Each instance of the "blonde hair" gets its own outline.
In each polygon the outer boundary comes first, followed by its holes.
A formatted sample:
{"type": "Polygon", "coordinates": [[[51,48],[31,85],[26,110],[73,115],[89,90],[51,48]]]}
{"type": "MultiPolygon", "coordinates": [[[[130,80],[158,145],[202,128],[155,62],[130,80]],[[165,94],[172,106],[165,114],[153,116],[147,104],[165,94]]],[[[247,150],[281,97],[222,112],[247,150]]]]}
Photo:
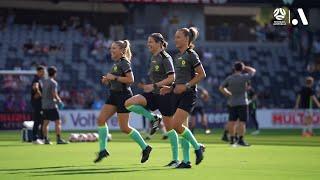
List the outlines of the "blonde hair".
{"type": "Polygon", "coordinates": [[[314,78],[310,76],[308,76],[307,78],[306,76],[305,82],[307,86],[309,86],[313,85],[314,81],[314,78]]]}
{"type": "Polygon", "coordinates": [[[191,28],[182,28],[177,30],[182,32],[183,32],[183,33],[185,37],[189,37],[189,44],[188,44],[191,49],[195,48],[194,41],[198,38],[199,34],[198,28],[194,27],[189,27],[191,28]]]}
{"type": "Polygon", "coordinates": [[[130,44],[129,40],[120,40],[113,42],[118,45],[123,51],[123,55],[127,60],[131,61],[132,57],[132,53],[131,51],[130,44]]]}

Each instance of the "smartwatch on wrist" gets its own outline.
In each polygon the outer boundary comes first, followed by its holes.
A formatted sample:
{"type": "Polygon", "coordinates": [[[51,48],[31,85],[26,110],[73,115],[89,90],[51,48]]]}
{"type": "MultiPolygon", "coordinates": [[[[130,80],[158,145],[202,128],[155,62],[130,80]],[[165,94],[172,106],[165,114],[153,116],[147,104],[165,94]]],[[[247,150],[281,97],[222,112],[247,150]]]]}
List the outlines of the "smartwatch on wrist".
{"type": "Polygon", "coordinates": [[[157,89],[158,87],[156,83],[154,83],[153,86],[154,89],[157,89]]]}
{"type": "Polygon", "coordinates": [[[189,82],[184,85],[188,88],[186,89],[188,89],[192,88],[191,87],[190,83],[189,82]]]}

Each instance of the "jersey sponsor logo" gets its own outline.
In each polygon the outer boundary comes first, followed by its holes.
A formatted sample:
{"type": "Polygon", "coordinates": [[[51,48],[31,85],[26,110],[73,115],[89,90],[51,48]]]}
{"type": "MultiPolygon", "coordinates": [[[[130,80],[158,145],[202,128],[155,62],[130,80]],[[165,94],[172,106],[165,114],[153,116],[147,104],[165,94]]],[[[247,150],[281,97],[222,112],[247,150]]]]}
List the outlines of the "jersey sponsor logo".
{"type": "Polygon", "coordinates": [[[182,67],[185,67],[186,65],[186,61],[182,59],[181,62],[182,67]]]}
{"type": "Polygon", "coordinates": [[[160,67],[159,65],[155,65],[154,68],[154,69],[157,73],[158,71],[159,73],[160,67]]]}
{"type": "Polygon", "coordinates": [[[117,72],[118,71],[118,67],[116,66],[113,67],[113,72],[117,72]]]}

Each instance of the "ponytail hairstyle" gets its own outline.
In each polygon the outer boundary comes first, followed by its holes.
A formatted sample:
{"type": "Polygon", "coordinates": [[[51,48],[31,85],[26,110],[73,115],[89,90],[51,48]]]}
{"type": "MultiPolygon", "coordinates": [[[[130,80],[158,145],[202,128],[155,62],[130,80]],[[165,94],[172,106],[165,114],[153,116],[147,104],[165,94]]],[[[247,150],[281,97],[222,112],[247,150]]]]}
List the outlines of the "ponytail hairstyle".
{"type": "Polygon", "coordinates": [[[131,47],[130,49],[130,44],[129,40],[120,40],[113,42],[118,45],[123,51],[123,57],[124,57],[129,61],[131,61],[132,56],[131,47]]]}
{"type": "Polygon", "coordinates": [[[168,45],[168,42],[166,42],[162,34],[160,33],[153,33],[148,37],[152,37],[156,43],[160,43],[163,49],[166,49],[168,45]]]}
{"type": "Polygon", "coordinates": [[[198,28],[194,27],[189,27],[191,28],[182,28],[177,31],[179,31],[184,32],[182,33],[186,36],[184,37],[189,37],[188,47],[192,49],[195,48],[194,41],[198,38],[199,34],[198,28]]]}

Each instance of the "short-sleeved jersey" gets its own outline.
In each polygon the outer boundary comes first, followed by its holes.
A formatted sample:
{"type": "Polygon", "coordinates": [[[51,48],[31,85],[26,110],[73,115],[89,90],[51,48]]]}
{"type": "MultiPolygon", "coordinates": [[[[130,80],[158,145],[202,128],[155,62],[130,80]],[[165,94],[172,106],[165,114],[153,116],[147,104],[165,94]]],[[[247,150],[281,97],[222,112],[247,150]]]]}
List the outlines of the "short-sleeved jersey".
{"type": "Polygon", "coordinates": [[[227,88],[232,94],[232,95],[228,100],[228,105],[232,107],[233,106],[248,105],[248,100],[246,86],[247,86],[247,82],[253,77],[253,74],[250,74],[247,73],[243,74],[233,74],[229,76],[222,82],[221,86],[227,88]]]}
{"type": "MultiPolygon", "coordinates": [[[[131,67],[131,63],[127,60],[125,58],[121,58],[119,61],[115,62],[111,69],[110,73],[116,76],[125,77],[125,74],[132,71],[131,67]]],[[[114,91],[122,91],[131,90],[130,85],[123,83],[120,82],[115,80],[111,80],[110,83],[110,89],[114,91]]]]}
{"type": "Polygon", "coordinates": [[[201,65],[201,62],[197,53],[192,49],[187,49],[184,53],[180,53],[175,56],[174,63],[173,62],[176,75],[175,85],[176,84],[184,84],[188,82],[195,77],[195,71],[194,69],[200,65],[201,65]]]}
{"type": "MultiPolygon", "coordinates": [[[[163,51],[162,50],[159,54],[152,56],[149,71],[149,76],[152,83],[156,83],[161,81],[167,78],[168,76],[169,75],[174,73],[173,61],[171,57],[167,52],[163,51]]],[[[153,90],[153,93],[155,93],[159,94],[159,88],[153,90]]]]}
{"type": "Polygon", "coordinates": [[[299,107],[305,109],[313,108],[312,100],[312,96],[316,94],[315,93],[314,90],[310,87],[303,87],[299,92],[300,98],[300,102],[299,107]]]}
{"type": "Polygon", "coordinates": [[[39,82],[41,82],[42,90],[42,109],[53,109],[58,108],[57,105],[56,100],[53,95],[53,91],[54,92],[58,93],[58,84],[54,79],[50,78],[48,79],[44,79],[39,82]]]}
{"type": "Polygon", "coordinates": [[[33,89],[34,84],[38,83],[39,84],[39,88],[40,92],[42,92],[42,88],[40,83],[40,79],[37,75],[35,76],[34,77],[34,78],[32,82],[31,89],[31,102],[32,106],[41,108],[41,97],[39,97],[35,98],[36,90],[33,89]]]}

